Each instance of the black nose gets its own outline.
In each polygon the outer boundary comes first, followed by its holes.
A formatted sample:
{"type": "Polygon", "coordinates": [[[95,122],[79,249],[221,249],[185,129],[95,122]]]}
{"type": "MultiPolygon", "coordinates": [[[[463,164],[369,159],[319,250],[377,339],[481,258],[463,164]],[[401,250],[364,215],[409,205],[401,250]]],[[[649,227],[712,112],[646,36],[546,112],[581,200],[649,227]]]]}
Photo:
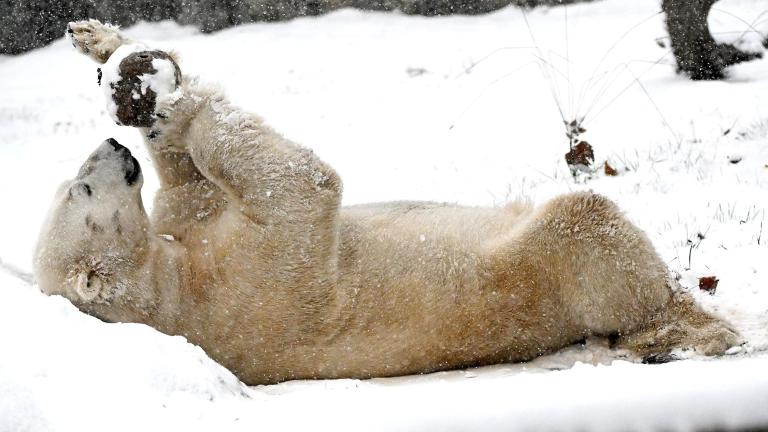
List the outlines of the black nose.
{"type": "Polygon", "coordinates": [[[126,148],[113,138],[110,138],[106,140],[113,148],[116,151],[126,150],[126,148]]]}

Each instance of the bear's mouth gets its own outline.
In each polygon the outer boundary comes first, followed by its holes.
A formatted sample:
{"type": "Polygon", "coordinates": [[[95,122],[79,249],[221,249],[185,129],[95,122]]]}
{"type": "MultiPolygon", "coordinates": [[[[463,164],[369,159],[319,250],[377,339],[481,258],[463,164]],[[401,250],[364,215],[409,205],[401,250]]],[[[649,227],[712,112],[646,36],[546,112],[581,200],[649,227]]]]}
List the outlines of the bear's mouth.
{"type": "Polygon", "coordinates": [[[131,164],[127,169],[125,175],[125,179],[128,185],[132,186],[136,181],[141,172],[141,168],[137,159],[128,153],[128,157],[130,157],[131,164]]]}
{"type": "Polygon", "coordinates": [[[139,162],[132,154],[128,148],[118,143],[114,138],[111,138],[106,141],[122,156],[125,169],[124,178],[128,186],[135,184],[141,172],[141,168],[139,162]]]}

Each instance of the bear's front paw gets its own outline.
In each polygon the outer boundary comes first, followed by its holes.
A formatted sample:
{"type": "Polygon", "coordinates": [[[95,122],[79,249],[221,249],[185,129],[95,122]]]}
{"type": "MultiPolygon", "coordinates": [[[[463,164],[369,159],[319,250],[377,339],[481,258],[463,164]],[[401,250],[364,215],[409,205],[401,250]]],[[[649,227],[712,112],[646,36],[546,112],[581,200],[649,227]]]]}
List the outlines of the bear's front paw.
{"type": "Polygon", "coordinates": [[[105,63],[115,50],[120,46],[125,43],[125,39],[120,35],[118,28],[112,25],[102,23],[96,20],[92,19],[67,23],[66,36],[76,48],[84,54],[90,57],[99,63],[105,63]]]}
{"type": "Polygon", "coordinates": [[[188,152],[185,143],[180,137],[181,135],[178,130],[179,126],[173,119],[175,112],[171,109],[164,109],[153,114],[154,122],[147,132],[146,137],[150,146],[157,151],[166,152],[188,152]]]}

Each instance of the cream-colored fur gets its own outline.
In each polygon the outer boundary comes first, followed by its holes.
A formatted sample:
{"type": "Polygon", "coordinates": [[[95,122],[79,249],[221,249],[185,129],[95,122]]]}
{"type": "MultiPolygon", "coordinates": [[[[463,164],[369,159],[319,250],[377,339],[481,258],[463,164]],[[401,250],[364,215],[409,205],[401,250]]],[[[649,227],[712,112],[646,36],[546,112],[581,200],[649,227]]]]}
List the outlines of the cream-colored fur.
{"type": "MultiPolygon", "coordinates": [[[[136,186],[111,186],[103,196],[72,198],[70,191],[87,181],[102,189],[105,176],[99,166],[63,186],[41,235],[35,258],[35,272],[43,292],[64,295],[84,311],[106,320],[145,323],[165,333],[185,336],[249,384],[272,383],[290,379],[391,376],[503,362],[528,360],[592,335],[619,336],[619,344],[642,355],[664,354],[676,348],[696,349],[706,354],[721,354],[739,339],[724,323],[704,312],[683,293],[670,290],[666,267],[643,232],[631,224],[611,201],[592,193],[573,193],[554,199],[537,209],[517,203],[503,208],[473,208],[437,203],[405,202],[341,207],[341,179],[309,150],[288,141],[255,116],[234,108],[219,94],[185,76],[178,96],[157,102],[161,115],[150,130],[142,129],[161,182],[151,223],[144,214],[136,186]],[[110,215],[122,207],[135,228],[117,233],[110,215]],[[82,220],[85,213],[103,227],[100,233],[82,220]],[[674,340],[667,338],[669,325],[676,328],[674,340]]],[[[95,162],[113,157],[104,143],[95,162]]],[[[93,22],[89,37],[100,30],[93,22]]]]}

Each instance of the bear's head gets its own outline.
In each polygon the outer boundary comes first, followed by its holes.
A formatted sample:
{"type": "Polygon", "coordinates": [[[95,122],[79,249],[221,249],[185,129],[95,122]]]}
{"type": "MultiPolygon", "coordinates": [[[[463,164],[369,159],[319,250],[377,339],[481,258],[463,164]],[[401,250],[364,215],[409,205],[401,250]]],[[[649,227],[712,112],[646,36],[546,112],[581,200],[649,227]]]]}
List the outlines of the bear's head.
{"type": "Polygon", "coordinates": [[[182,79],[180,69],[173,55],[160,50],[150,50],[139,44],[120,46],[102,67],[97,70],[98,75],[97,79],[105,94],[108,112],[115,122],[121,125],[140,127],[150,127],[156,118],[156,107],[159,100],[171,96],[179,87],[182,79]]]}
{"type": "Polygon", "coordinates": [[[34,258],[35,275],[41,290],[47,294],[61,294],[82,309],[88,309],[87,305],[109,304],[123,297],[121,301],[127,301],[138,292],[132,284],[141,279],[136,273],[148,256],[148,233],[149,221],[143,206],[140,193],[143,180],[140,165],[127,148],[110,138],[102,143],[87,159],[74,179],[66,181],[59,187],[38,241],[34,258]]]}

